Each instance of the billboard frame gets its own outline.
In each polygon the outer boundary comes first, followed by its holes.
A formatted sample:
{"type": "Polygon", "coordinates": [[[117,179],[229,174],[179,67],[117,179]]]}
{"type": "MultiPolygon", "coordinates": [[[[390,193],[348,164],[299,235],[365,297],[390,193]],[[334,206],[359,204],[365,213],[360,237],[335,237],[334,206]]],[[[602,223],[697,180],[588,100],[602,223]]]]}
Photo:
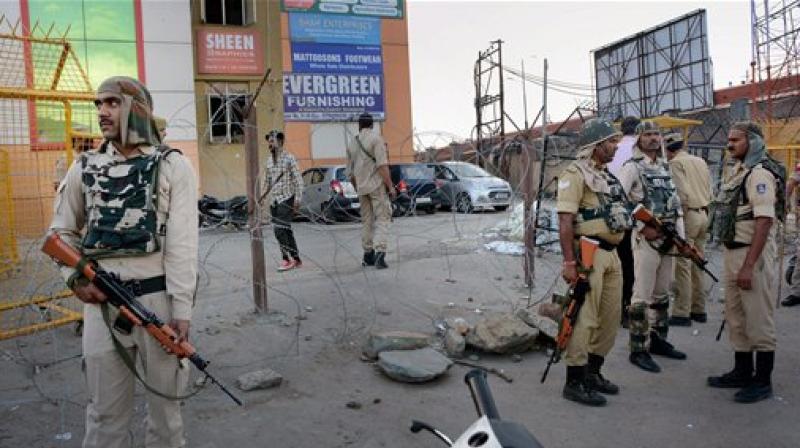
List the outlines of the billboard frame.
{"type": "Polygon", "coordinates": [[[617,119],[630,114],[642,118],[657,116],[667,112],[696,110],[713,106],[713,84],[712,63],[708,49],[707,15],[705,9],[698,9],[592,51],[596,100],[599,115],[612,119],[617,119]]]}

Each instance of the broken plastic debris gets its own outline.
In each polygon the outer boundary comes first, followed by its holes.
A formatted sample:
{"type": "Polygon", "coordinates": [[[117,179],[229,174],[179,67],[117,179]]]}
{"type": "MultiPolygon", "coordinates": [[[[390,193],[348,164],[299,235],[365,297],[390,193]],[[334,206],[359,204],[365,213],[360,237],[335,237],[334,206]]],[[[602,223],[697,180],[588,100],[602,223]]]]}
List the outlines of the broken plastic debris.
{"type": "Polygon", "coordinates": [[[694,336],[698,336],[699,334],[699,330],[696,329],[692,331],[692,335],[694,336]]]}
{"type": "Polygon", "coordinates": [[[63,433],[54,435],[56,440],[61,440],[66,441],[71,440],[72,436],[72,433],[70,432],[67,432],[63,433]]]}

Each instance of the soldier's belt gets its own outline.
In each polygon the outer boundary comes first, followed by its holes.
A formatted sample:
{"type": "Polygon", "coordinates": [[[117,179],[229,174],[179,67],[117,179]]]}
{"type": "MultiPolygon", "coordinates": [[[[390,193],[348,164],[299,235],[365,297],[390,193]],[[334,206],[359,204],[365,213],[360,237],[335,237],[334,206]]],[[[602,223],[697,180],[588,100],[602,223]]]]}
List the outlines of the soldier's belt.
{"type": "Polygon", "coordinates": [[[120,282],[136,296],[142,296],[153,293],[166,290],[166,277],[163,275],[139,280],[135,279],[120,282]]]}
{"type": "Polygon", "coordinates": [[[688,211],[701,212],[701,211],[707,213],[708,213],[708,207],[701,207],[697,208],[687,207],[687,209],[688,211]]]}
{"type": "Polygon", "coordinates": [[[733,249],[737,249],[750,246],[750,245],[751,244],[733,241],[731,242],[724,242],[723,244],[725,248],[730,250],[733,249]]]}

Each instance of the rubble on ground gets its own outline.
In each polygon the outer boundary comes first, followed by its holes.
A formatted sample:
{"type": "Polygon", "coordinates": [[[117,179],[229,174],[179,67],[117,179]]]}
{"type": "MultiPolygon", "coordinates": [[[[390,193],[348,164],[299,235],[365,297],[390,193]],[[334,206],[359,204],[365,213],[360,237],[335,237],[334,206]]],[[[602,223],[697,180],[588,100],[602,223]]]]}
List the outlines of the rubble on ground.
{"type": "Polygon", "coordinates": [[[432,348],[421,348],[423,349],[408,350],[383,351],[379,355],[378,367],[389,377],[397,381],[412,383],[426,382],[434,379],[445,373],[453,363],[450,359],[432,348]]]}
{"type": "Polygon", "coordinates": [[[371,333],[363,349],[363,354],[368,358],[373,360],[378,358],[379,354],[384,351],[410,350],[428,347],[431,341],[431,336],[423,333],[403,331],[387,331],[383,332],[375,332],[371,333]]]}
{"type": "Polygon", "coordinates": [[[530,326],[511,313],[488,317],[479,322],[467,335],[466,340],[467,344],[485,352],[502,354],[523,352],[535,348],[535,340],[539,333],[537,329],[530,326]]]}
{"type": "Polygon", "coordinates": [[[558,334],[558,323],[549,317],[540,315],[536,312],[529,309],[520,309],[514,314],[528,325],[537,329],[545,336],[553,340],[555,340],[558,334]]]}
{"type": "Polygon", "coordinates": [[[453,358],[463,358],[466,347],[466,337],[456,329],[448,329],[444,337],[444,347],[447,355],[453,358]]]}
{"type": "Polygon", "coordinates": [[[242,375],[237,378],[237,386],[240,390],[245,391],[260,389],[265,389],[275,387],[281,384],[283,380],[282,376],[276,372],[270,369],[261,370],[250,372],[242,375]]]}

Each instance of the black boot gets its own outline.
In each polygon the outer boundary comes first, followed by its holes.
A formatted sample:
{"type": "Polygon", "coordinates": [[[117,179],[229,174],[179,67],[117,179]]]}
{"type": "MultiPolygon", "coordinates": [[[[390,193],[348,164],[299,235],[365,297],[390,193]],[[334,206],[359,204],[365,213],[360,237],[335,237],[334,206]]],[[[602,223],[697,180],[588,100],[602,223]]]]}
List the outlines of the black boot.
{"type": "Polygon", "coordinates": [[[676,326],[687,327],[691,327],[693,321],[689,317],[677,316],[671,316],[668,322],[670,327],[676,326]]]}
{"type": "Polygon", "coordinates": [[[756,352],[756,370],[755,375],[749,385],[743,388],[734,395],[734,401],[741,403],[754,403],[768,398],[772,396],[771,376],[774,364],[774,351],[765,351],[763,352],[756,352]]]}
{"type": "Polygon", "coordinates": [[[385,260],[385,252],[375,252],[375,257],[374,264],[377,269],[384,269],[388,268],[388,266],[385,260]]]}
{"type": "Polygon", "coordinates": [[[630,353],[629,357],[629,361],[633,364],[642,369],[649,372],[658,373],[661,371],[660,367],[652,358],[648,352],[644,351],[635,351],[630,353]]]}
{"type": "Polygon", "coordinates": [[[567,366],[567,380],[563,390],[562,395],[565,399],[592,406],[602,406],[606,404],[606,399],[588,386],[586,383],[586,366],[567,366]]]}
{"type": "Polygon", "coordinates": [[[604,357],[589,353],[588,358],[586,384],[594,390],[604,394],[615,395],[619,393],[619,387],[603,377],[600,371],[604,361],[604,357]]]}
{"type": "Polygon", "coordinates": [[[707,321],[707,313],[703,312],[704,313],[690,313],[690,316],[691,320],[700,323],[706,323],[707,321]]]}
{"type": "Polygon", "coordinates": [[[707,382],[708,386],[718,388],[743,388],[747,386],[752,382],[753,376],[753,354],[750,352],[735,352],[735,365],[732,371],[726,373],[719,376],[711,376],[707,378],[707,382]]]}
{"type": "Polygon", "coordinates": [[[375,264],[375,252],[374,250],[370,250],[364,252],[362,263],[362,266],[366,267],[369,266],[374,266],[375,264]]]}
{"type": "Polygon", "coordinates": [[[666,339],[661,337],[658,332],[654,331],[650,333],[650,347],[649,352],[652,354],[664,356],[672,359],[683,360],[687,358],[686,354],[680,351],[676,350],[672,344],[666,341],[666,339]]]}
{"type": "Polygon", "coordinates": [[[789,295],[781,301],[781,305],[784,306],[789,307],[793,306],[800,305],[800,296],[793,295],[789,295]]]}

